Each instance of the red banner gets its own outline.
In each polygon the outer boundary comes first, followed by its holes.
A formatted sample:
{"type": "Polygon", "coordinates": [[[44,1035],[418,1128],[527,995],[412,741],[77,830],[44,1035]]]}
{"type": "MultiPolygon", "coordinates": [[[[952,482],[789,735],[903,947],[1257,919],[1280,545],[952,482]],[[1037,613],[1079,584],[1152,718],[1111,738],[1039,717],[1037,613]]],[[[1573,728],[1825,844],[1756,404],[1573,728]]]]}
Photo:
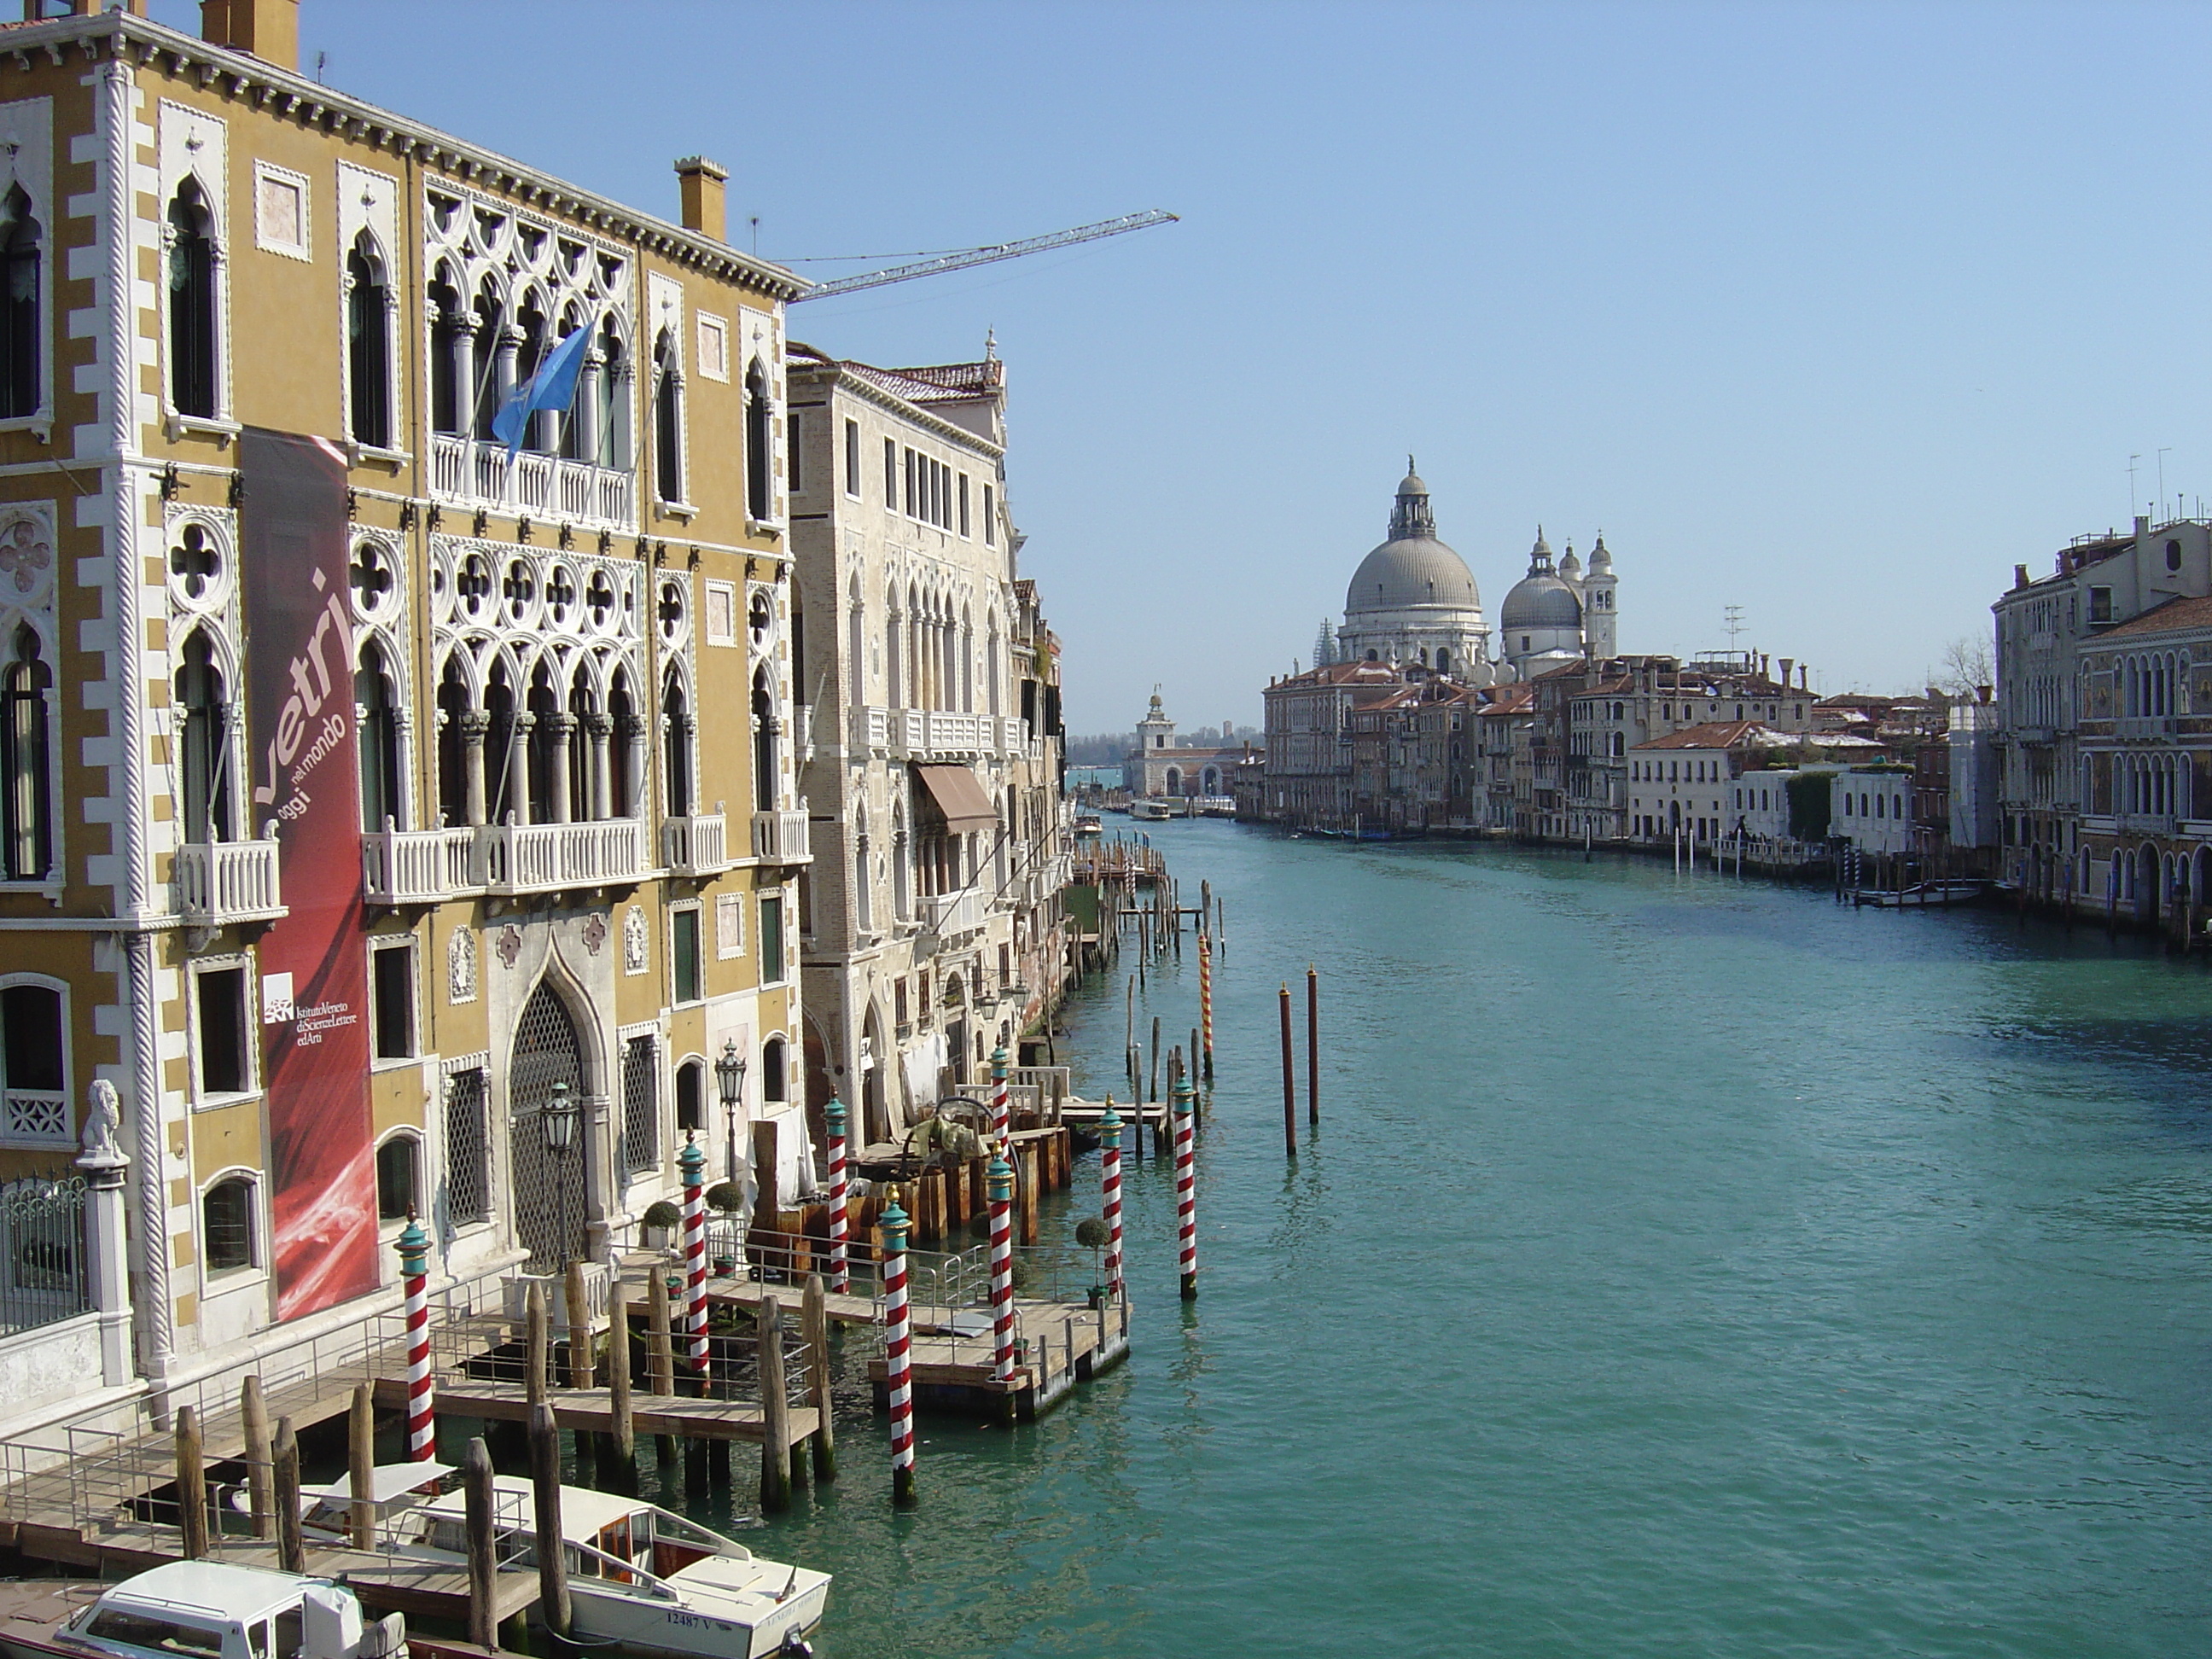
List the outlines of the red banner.
{"type": "Polygon", "coordinates": [[[282,897],[289,912],[262,937],[259,959],[278,1318],[294,1318],[373,1291],[379,1283],[373,1140],[368,1092],[369,1042],[349,580],[345,461],[331,445],[315,439],[248,428],[241,436],[240,558],[246,605],[253,828],[276,824],[282,897]]]}

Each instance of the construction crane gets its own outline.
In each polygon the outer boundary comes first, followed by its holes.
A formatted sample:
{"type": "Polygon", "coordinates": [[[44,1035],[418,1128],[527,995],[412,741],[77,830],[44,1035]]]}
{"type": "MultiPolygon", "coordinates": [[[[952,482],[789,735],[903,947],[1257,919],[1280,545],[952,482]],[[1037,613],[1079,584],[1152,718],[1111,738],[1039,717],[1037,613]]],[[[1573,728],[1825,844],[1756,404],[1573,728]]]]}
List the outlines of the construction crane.
{"type": "Polygon", "coordinates": [[[834,279],[813,286],[790,303],[830,297],[1114,236],[1176,221],[1178,216],[1159,210],[1152,210],[1078,228],[1006,243],[963,250],[912,263],[834,279]]]}

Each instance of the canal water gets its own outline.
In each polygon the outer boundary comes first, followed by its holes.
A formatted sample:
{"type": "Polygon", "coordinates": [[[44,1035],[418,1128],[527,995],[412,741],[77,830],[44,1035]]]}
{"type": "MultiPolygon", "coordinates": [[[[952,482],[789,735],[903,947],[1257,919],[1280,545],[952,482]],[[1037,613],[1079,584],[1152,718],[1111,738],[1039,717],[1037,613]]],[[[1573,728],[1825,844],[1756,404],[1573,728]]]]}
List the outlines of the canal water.
{"type": "MultiPolygon", "coordinates": [[[[1443,844],[1345,845],[1201,822],[1149,826],[1192,898],[1206,877],[1229,906],[1217,1005],[1220,1071],[1199,1154],[1202,1297],[1176,1300],[1170,1171],[1149,1161],[1129,1179],[1134,1358],[1041,1424],[1004,1431],[922,1419],[918,1511],[891,1511],[881,1420],[856,1409],[842,1428],[843,1479],[747,1537],[763,1553],[836,1571],[828,1659],[956,1656],[1450,1655],[2169,1656],[2212,1651],[2208,1249],[2212,1246],[2212,975],[2138,943],[1988,915],[1840,910],[1826,895],[1627,860],[1443,844]],[[1281,1147],[1277,988],[1313,960],[1323,970],[1323,1124],[1287,1168],[1281,1147]]],[[[1066,1042],[1090,1094],[1117,1085],[1124,1010],[1118,981],[1078,1000],[1066,1042]]],[[[1177,1033],[1194,1024],[1196,965],[1188,946],[1139,1004],[1177,1033]]],[[[1052,1225],[1067,1233],[1095,1191],[1096,1157],[1052,1225]]]]}

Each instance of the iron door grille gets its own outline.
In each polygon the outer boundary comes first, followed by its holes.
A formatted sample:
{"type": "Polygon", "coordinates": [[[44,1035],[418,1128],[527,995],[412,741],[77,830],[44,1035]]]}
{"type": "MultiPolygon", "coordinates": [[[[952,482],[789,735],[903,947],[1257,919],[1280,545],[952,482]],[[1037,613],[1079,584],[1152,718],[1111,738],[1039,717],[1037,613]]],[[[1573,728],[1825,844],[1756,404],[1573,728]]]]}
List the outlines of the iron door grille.
{"type": "Polygon", "coordinates": [[[4,1237],[6,1275],[0,1285],[0,1334],[7,1334],[71,1317],[89,1308],[83,1249],[83,1231],[87,1186],[82,1175],[57,1180],[31,1176],[0,1184],[0,1237],[4,1237]]]}
{"type": "Polygon", "coordinates": [[[563,1154],[547,1148],[540,1115],[558,1082],[568,1084],[572,1101],[580,1106],[580,1043],[567,1009],[550,988],[541,984],[527,1001],[515,1030],[507,1082],[513,1183],[512,1201],[517,1241],[529,1251],[533,1271],[551,1271],[581,1255],[584,1239],[584,1161],[580,1146],[587,1129],[580,1112],[574,1146],[563,1154]]]}
{"type": "Polygon", "coordinates": [[[652,1035],[633,1036],[624,1047],[623,1078],[623,1164],[626,1174],[632,1175],[657,1168],[661,1161],[660,1132],[659,1128],[657,1041],[652,1035]]]}
{"type": "Polygon", "coordinates": [[[491,1218],[486,1079],[481,1067],[455,1072],[448,1080],[445,1132],[448,1202],[452,1221],[457,1224],[486,1222],[491,1218]]]}

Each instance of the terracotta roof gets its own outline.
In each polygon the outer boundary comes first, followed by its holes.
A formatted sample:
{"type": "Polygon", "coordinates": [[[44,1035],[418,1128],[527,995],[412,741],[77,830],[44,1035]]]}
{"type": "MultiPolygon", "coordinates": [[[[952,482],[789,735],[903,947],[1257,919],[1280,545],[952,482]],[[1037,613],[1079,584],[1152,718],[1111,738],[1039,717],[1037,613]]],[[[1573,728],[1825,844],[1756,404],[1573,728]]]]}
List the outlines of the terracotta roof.
{"type": "Polygon", "coordinates": [[[1492,701],[1480,711],[1482,715],[1506,715],[1526,712],[1534,695],[1533,685],[1523,683],[1495,689],[1495,694],[1492,701]]]}
{"type": "Polygon", "coordinates": [[[2212,597],[2178,597],[2142,613],[2125,623],[2103,631],[2100,639],[2188,630],[2212,626],[2212,597]]]}
{"type": "Polygon", "coordinates": [[[1637,750],[1729,749],[1746,743],[1755,735],[1766,733],[1768,729],[1757,720],[1707,722],[1632,746],[1637,750]]]}

